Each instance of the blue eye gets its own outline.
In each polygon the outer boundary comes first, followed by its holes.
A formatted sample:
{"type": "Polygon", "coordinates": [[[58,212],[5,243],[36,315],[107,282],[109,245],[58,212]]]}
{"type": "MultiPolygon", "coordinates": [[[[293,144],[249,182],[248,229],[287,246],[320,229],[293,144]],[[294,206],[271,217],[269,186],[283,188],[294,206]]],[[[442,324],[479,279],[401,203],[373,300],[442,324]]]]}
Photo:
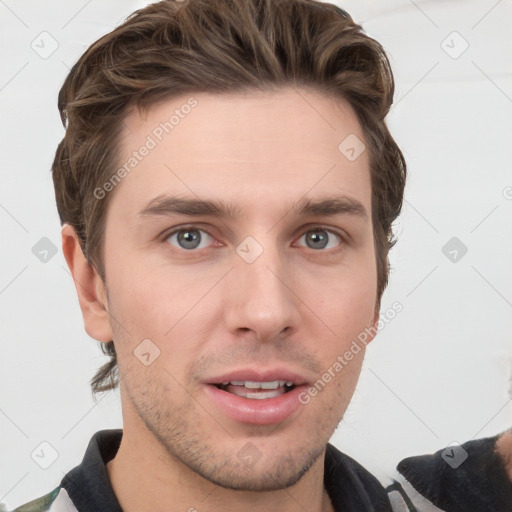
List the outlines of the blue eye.
{"type": "Polygon", "coordinates": [[[313,229],[309,230],[302,235],[301,239],[305,237],[306,239],[306,245],[307,247],[315,250],[328,249],[336,247],[342,239],[339,235],[329,230],[320,227],[313,229]]]}
{"type": "Polygon", "coordinates": [[[203,230],[194,228],[182,228],[175,231],[169,235],[166,239],[170,244],[176,246],[176,242],[178,248],[188,250],[201,249],[207,247],[213,238],[203,230]]]}

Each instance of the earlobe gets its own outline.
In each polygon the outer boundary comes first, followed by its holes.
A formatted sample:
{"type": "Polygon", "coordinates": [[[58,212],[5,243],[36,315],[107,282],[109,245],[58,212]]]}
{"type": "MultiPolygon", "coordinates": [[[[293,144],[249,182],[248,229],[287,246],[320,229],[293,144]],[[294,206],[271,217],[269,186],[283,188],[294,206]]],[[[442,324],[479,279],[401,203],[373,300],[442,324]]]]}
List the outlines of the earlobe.
{"type": "Polygon", "coordinates": [[[378,328],[378,325],[380,317],[380,309],[377,309],[376,307],[373,320],[372,327],[377,328],[378,328]]]}
{"type": "Polygon", "coordinates": [[[111,341],[113,338],[108,312],[104,284],[97,272],[87,261],[81,249],[77,234],[72,226],[68,224],[64,224],[62,230],[62,247],[65,258],[74,281],[84,322],[84,326],[87,333],[93,338],[99,341],[106,342],[111,341]]]}
{"type": "Polygon", "coordinates": [[[374,314],[374,315],[371,326],[368,330],[370,334],[370,336],[366,343],[367,344],[371,342],[377,334],[378,332],[378,327],[380,316],[380,309],[376,307],[374,314]]]}

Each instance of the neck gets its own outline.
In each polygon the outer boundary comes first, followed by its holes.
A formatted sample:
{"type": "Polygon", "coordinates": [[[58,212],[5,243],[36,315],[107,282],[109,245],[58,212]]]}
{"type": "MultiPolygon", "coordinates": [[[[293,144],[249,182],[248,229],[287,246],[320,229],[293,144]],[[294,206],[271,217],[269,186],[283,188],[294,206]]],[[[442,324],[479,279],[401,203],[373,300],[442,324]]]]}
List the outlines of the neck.
{"type": "Polygon", "coordinates": [[[227,512],[243,510],[249,512],[268,512],[268,510],[279,510],[283,512],[335,512],[323,485],[325,452],[315,462],[304,476],[294,485],[285,489],[269,491],[243,491],[224,488],[207,480],[167,453],[149,432],[141,439],[141,435],[133,436],[125,429],[119,450],[115,458],[106,465],[108,475],[112,486],[123,511],[130,512],[149,510],[156,512],[167,512],[171,509],[192,512],[227,512]]]}

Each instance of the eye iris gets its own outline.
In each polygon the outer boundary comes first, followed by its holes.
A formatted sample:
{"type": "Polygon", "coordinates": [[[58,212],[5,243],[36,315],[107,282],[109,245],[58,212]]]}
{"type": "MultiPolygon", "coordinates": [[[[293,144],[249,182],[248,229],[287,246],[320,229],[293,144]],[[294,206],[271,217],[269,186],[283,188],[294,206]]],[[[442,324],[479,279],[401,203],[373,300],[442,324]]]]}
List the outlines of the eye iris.
{"type": "Polygon", "coordinates": [[[306,234],[306,239],[308,246],[314,249],[324,248],[328,242],[328,238],[326,230],[318,230],[316,231],[311,231],[306,234]],[[313,246],[310,245],[310,240],[313,244],[313,246]]]}
{"type": "MultiPolygon", "coordinates": [[[[194,249],[200,244],[201,240],[200,230],[180,230],[177,235],[177,240],[181,247],[185,249],[194,249]]],[[[311,231],[306,234],[306,242],[309,247],[315,249],[320,249],[325,248],[328,242],[327,230],[318,230],[316,231],[311,231]]]]}
{"type": "Polygon", "coordinates": [[[178,233],[177,239],[179,244],[185,249],[194,249],[200,244],[201,240],[201,236],[199,230],[183,230],[178,233]]]}

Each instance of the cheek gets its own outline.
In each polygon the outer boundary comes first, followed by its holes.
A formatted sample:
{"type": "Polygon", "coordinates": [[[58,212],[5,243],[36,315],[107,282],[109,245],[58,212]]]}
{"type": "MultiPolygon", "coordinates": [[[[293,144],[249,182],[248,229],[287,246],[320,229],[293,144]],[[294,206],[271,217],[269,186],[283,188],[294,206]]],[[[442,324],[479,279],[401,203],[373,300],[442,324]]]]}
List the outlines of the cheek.
{"type": "Polygon", "coordinates": [[[302,293],[307,299],[306,303],[311,305],[311,309],[338,335],[353,333],[372,324],[375,315],[376,293],[376,274],[372,267],[367,267],[359,270],[351,270],[323,282],[323,286],[305,289],[302,293]]]}
{"type": "Polygon", "coordinates": [[[360,341],[362,335],[372,326],[375,315],[376,287],[375,274],[370,266],[359,272],[350,272],[324,283],[323,287],[303,289],[302,295],[307,297],[306,304],[312,309],[311,322],[306,328],[309,337],[318,341],[311,347],[325,369],[331,369],[336,375],[336,381],[346,383],[357,380],[365,351],[365,344],[360,341]],[[340,368],[339,364],[343,365],[343,369],[336,371],[340,368]],[[331,368],[338,361],[336,368],[331,368]]]}
{"type": "Polygon", "coordinates": [[[137,267],[136,262],[125,266],[131,270],[127,273],[120,264],[112,271],[108,282],[109,290],[109,307],[112,317],[111,321],[117,349],[120,355],[132,360],[131,354],[139,350],[139,345],[146,343],[150,349],[158,353],[158,357],[155,361],[155,368],[164,365],[170,368],[183,368],[187,361],[203,341],[207,320],[215,313],[212,309],[211,297],[202,298],[218,277],[211,275],[211,279],[201,279],[195,274],[184,276],[183,270],[169,268],[145,267],[137,267]],[[150,344],[145,340],[150,340],[157,348],[150,344]]]}

